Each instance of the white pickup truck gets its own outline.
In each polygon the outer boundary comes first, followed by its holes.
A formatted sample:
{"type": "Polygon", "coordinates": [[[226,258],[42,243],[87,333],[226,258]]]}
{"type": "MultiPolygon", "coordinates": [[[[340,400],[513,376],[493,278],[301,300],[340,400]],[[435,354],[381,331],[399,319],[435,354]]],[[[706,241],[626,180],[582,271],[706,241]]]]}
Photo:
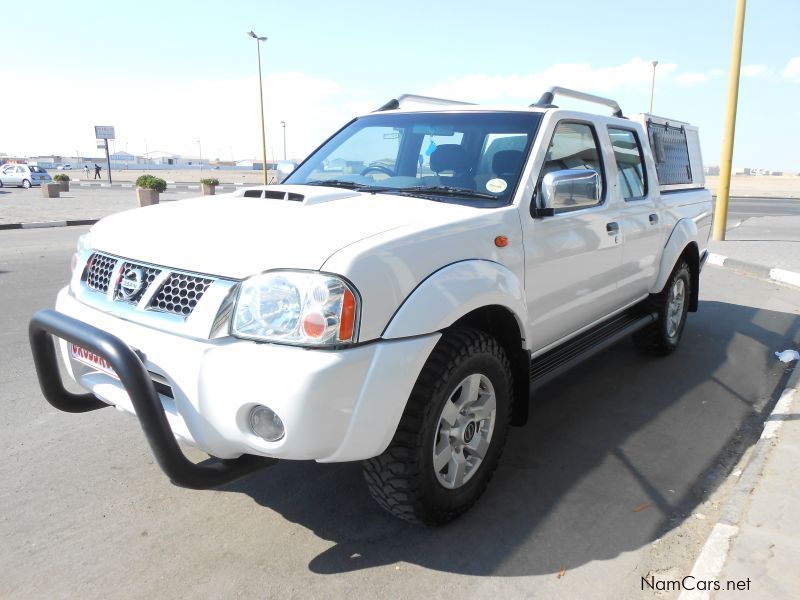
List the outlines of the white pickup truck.
{"type": "Polygon", "coordinates": [[[696,127],[646,114],[626,119],[615,101],[554,87],[530,107],[506,109],[407,95],[346,124],[280,184],[142,208],[105,217],[80,239],[69,284],[58,294],[55,310],[41,310],[30,322],[30,336],[40,384],[47,400],[59,409],[78,413],[111,405],[137,416],[159,465],[176,484],[197,489],[215,487],[286,458],[327,462],[362,460],[368,488],[381,507],[407,521],[438,525],[459,516],[480,497],[498,463],[510,424],[524,424],[532,391],[589,356],[628,335],[642,351],[666,355],[678,347],[688,312],[697,310],[699,277],[711,224],[711,197],[705,186],[696,127]],[[613,116],[560,109],[552,104],[557,94],[610,106],[613,116]],[[68,393],[59,376],[56,354],[61,353],[69,374],[87,393],[68,393]],[[211,458],[196,465],[184,456],[177,441],[202,449],[211,458]]]}

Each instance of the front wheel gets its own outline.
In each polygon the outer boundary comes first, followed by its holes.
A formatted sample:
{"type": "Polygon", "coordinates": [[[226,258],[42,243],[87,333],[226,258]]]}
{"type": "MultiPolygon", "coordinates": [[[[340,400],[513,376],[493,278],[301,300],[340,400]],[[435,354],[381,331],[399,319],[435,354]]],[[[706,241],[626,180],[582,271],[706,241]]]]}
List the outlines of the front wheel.
{"type": "Polygon", "coordinates": [[[31,187],[31,183],[29,180],[25,179],[22,182],[22,187],[26,189],[30,188],[31,187]]]}
{"type": "Polygon", "coordinates": [[[638,349],[644,353],[661,356],[670,354],[676,350],[679,344],[685,325],[691,293],[691,271],[686,261],[681,261],[675,268],[663,291],[652,299],[653,306],[657,311],[658,316],[655,322],[637,332],[633,336],[634,343],[638,349]]]}
{"type": "Polygon", "coordinates": [[[511,402],[512,379],[508,358],[495,339],[479,330],[460,328],[446,332],[433,350],[414,387],[394,438],[383,455],[364,461],[364,475],[371,494],[380,506],[398,518],[419,524],[440,525],[454,519],[470,508],[485,490],[499,460],[508,430],[511,402]]]}

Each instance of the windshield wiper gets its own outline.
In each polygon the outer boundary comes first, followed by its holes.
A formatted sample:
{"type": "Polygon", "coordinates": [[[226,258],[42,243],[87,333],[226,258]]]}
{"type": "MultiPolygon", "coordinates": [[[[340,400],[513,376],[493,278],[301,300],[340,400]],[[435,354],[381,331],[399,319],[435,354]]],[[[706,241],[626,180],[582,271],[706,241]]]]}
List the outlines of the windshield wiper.
{"type": "Polygon", "coordinates": [[[402,192],[433,194],[449,196],[459,196],[469,198],[499,200],[498,196],[490,194],[478,192],[470,189],[447,186],[414,186],[416,187],[401,188],[397,191],[402,192]]]}

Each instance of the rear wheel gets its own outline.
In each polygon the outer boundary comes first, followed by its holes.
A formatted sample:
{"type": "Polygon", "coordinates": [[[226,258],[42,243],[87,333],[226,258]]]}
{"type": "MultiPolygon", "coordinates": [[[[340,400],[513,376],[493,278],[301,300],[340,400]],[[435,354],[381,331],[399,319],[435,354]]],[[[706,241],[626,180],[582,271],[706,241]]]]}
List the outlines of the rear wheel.
{"type": "Polygon", "coordinates": [[[31,187],[31,183],[28,179],[24,179],[22,182],[22,187],[26,189],[30,188],[31,187]]]}
{"type": "Polygon", "coordinates": [[[484,491],[497,465],[507,434],[510,413],[512,385],[509,362],[505,353],[496,340],[481,331],[466,328],[447,331],[432,352],[414,387],[394,438],[383,455],[364,461],[364,475],[371,494],[378,504],[393,515],[410,522],[432,525],[447,523],[469,509],[484,491]]]}
{"type": "Polygon", "coordinates": [[[686,261],[681,261],[675,268],[663,291],[652,298],[652,308],[657,311],[658,315],[657,321],[635,333],[633,337],[634,343],[639,350],[645,353],[655,355],[668,355],[676,350],[680,341],[685,325],[691,293],[691,271],[686,261]]]}

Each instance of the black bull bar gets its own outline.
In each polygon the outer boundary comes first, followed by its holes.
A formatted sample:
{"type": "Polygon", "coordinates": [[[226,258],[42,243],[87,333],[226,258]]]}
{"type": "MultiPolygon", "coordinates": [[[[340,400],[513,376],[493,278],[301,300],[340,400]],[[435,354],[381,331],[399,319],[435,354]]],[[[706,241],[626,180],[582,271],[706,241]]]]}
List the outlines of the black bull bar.
{"type": "Polygon", "coordinates": [[[222,461],[216,459],[197,464],[188,460],[181,450],[168,423],[164,409],[151,379],[140,357],[119,338],[88,324],[53,310],[38,311],[32,318],[29,325],[29,337],[38,378],[44,396],[51,405],[60,410],[72,413],[86,412],[110,406],[91,393],[77,394],[70,392],[64,387],[58,366],[53,336],[81,346],[105,359],[110,363],[130,398],[143,431],[158,464],[175,485],[192,489],[207,489],[217,487],[242,477],[252,472],[275,464],[277,459],[245,454],[236,459],[222,461]]]}

